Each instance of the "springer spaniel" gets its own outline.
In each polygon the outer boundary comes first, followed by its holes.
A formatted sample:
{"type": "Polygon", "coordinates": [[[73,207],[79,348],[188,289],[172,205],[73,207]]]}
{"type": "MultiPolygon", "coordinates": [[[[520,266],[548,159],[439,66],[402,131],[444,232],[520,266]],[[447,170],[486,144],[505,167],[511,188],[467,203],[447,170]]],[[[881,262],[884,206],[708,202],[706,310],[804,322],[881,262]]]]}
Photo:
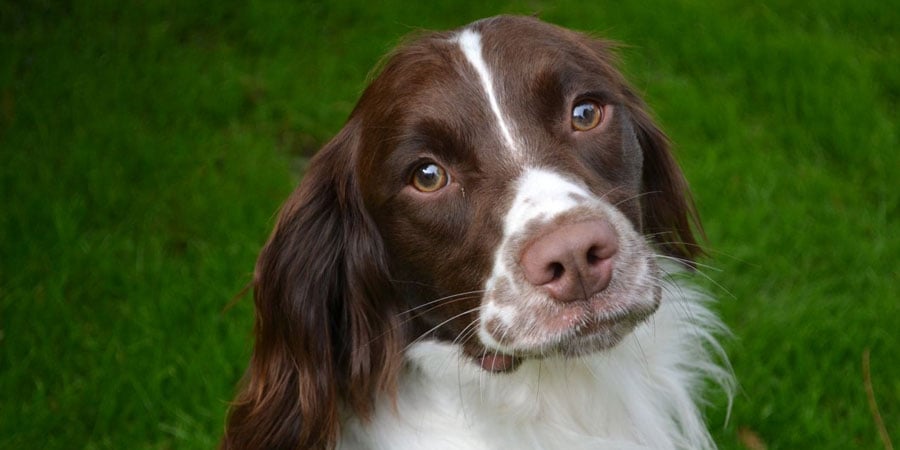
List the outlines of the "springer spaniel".
{"type": "Polygon", "coordinates": [[[687,282],[699,250],[694,234],[700,226],[684,179],[669,150],[667,139],[652,121],[643,102],[613,66],[612,44],[526,17],[502,16],[479,21],[453,32],[427,34],[395,51],[361,98],[341,132],[312,159],[304,179],[285,205],[255,268],[255,348],[243,386],[231,409],[222,449],[714,449],[695,396],[709,377],[729,388],[732,379],[713,334],[723,330],[719,321],[704,305],[706,297],[687,282]]]}

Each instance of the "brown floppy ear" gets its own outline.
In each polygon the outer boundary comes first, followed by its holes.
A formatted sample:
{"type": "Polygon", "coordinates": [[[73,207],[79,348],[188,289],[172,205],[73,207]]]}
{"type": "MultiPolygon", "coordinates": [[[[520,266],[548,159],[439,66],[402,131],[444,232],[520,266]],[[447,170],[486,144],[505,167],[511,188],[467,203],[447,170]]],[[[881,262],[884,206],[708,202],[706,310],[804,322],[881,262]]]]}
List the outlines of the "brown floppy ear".
{"type": "Polygon", "coordinates": [[[372,409],[373,396],[378,389],[390,391],[394,388],[400,364],[400,332],[381,239],[362,203],[353,169],[353,156],[358,140],[357,128],[351,122],[313,158],[302,182],[282,208],[277,224],[257,262],[254,283],[256,314],[254,352],[243,385],[231,409],[221,449],[279,449],[334,448],[339,436],[340,413],[346,407],[365,418],[372,409]]]}
{"type": "Polygon", "coordinates": [[[668,138],[656,125],[646,111],[646,107],[636,95],[629,91],[631,115],[634,121],[636,135],[643,153],[641,209],[643,234],[652,238],[663,253],[691,263],[704,253],[695,235],[704,236],[702,226],[686,180],[671,151],[668,138]]]}

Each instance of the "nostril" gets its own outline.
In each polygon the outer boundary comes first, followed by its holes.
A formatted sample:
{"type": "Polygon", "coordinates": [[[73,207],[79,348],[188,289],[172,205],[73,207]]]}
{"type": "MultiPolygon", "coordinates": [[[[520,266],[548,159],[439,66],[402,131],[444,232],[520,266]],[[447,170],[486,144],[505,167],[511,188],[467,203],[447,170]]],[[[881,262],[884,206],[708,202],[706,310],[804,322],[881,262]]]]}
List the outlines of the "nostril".
{"type": "Polygon", "coordinates": [[[596,245],[589,248],[586,256],[586,260],[589,266],[593,266],[601,262],[606,258],[601,257],[600,249],[596,245]]]}
{"type": "Polygon", "coordinates": [[[553,299],[565,302],[588,298],[605,289],[611,281],[614,265],[613,258],[618,251],[618,244],[615,233],[608,223],[599,220],[555,227],[534,240],[523,250],[519,260],[526,281],[533,286],[546,290],[553,299]]]}
{"type": "Polygon", "coordinates": [[[549,272],[553,275],[549,282],[553,282],[561,279],[565,272],[565,268],[562,263],[557,262],[553,262],[548,266],[549,272]]]}

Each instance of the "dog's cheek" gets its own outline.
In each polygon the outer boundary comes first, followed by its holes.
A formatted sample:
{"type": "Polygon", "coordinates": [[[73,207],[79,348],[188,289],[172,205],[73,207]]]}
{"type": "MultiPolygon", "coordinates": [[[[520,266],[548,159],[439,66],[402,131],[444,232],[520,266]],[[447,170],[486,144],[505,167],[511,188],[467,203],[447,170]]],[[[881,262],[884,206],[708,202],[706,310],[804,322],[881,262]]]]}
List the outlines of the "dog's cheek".
{"type": "Polygon", "coordinates": [[[452,250],[462,240],[461,223],[454,216],[453,211],[448,211],[438,206],[400,199],[380,208],[376,218],[377,226],[390,252],[391,266],[405,276],[415,277],[412,281],[430,283],[432,278],[441,273],[452,250]]]}

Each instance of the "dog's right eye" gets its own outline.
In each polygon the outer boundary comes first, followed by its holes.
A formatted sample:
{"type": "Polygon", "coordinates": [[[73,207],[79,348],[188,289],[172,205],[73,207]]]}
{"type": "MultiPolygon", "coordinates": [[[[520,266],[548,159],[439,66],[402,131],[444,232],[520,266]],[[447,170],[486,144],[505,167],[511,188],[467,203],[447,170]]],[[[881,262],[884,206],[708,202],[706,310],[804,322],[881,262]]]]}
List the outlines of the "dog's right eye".
{"type": "Polygon", "coordinates": [[[429,193],[434,192],[448,185],[450,180],[449,176],[444,168],[432,162],[422,164],[415,169],[410,184],[417,190],[424,193],[429,193]]]}

